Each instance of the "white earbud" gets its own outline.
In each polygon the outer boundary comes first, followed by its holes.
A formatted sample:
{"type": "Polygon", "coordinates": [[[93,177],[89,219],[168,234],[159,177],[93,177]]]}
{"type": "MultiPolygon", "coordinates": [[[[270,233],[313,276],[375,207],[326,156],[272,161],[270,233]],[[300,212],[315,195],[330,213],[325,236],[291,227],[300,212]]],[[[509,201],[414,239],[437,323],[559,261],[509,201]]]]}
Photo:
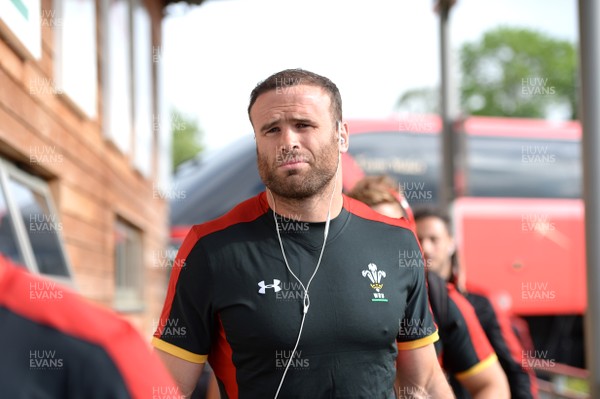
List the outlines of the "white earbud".
{"type": "Polygon", "coordinates": [[[342,125],[341,121],[337,121],[337,126],[338,136],[340,144],[345,144],[345,137],[344,139],[341,135],[341,131],[342,125]]]}

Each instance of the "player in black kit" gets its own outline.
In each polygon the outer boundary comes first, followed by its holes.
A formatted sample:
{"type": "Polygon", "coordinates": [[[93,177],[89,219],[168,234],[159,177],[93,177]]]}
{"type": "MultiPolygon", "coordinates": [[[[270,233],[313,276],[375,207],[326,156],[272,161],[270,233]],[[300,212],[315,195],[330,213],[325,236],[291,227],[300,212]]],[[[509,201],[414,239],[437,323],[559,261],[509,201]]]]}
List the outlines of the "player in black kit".
{"type": "Polygon", "coordinates": [[[421,253],[414,233],[404,221],[383,217],[363,204],[342,195],[340,157],[348,148],[348,125],[342,121],[340,96],[336,86],[328,79],[304,70],[286,70],[273,75],[256,87],[251,94],[249,114],[255,133],[259,173],[268,190],[237,206],[223,217],[192,228],[177,256],[159,326],[152,342],[185,393],[190,394],[206,360],[215,371],[223,398],[395,398],[394,383],[403,395],[450,398],[452,394],[437,361],[433,344],[439,337],[428,305],[423,259],[415,268],[399,268],[399,253],[421,253]],[[181,328],[170,332],[168,325],[181,328]]]}

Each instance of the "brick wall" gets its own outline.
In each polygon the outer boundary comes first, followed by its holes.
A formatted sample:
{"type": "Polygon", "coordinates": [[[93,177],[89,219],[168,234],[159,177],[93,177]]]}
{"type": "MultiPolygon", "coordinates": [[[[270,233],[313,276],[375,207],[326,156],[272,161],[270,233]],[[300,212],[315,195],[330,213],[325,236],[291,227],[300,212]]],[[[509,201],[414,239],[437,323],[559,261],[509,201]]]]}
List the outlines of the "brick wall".
{"type": "MultiPolygon", "coordinates": [[[[110,307],[113,300],[115,282],[114,273],[114,223],[117,216],[122,217],[142,232],[144,253],[144,311],[126,315],[145,335],[149,334],[153,322],[159,315],[164,297],[166,284],[164,267],[157,265],[152,254],[165,250],[168,236],[167,204],[153,193],[153,179],[145,178],[133,168],[131,160],[120,152],[102,133],[102,99],[101,68],[102,56],[100,12],[97,3],[98,49],[98,117],[90,119],[82,115],[66,98],[49,90],[31,90],[32,82],[54,82],[54,30],[52,26],[42,26],[42,57],[39,61],[23,57],[18,45],[10,41],[10,34],[3,25],[0,31],[0,156],[48,182],[63,226],[62,233],[68,257],[73,269],[75,283],[81,294],[94,301],[110,307]],[[38,148],[51,148],[54,153],[60,155],[61,162],[30,162],[31,150],[38,148]]],[[[162,7],[161,0],[149,0],[145,2],[152,19],[153,45],[160,47],[162,7]]],[[[52,0],[42,0],[42,10],[52,10],[52,0]]],[[[153,103],[155,111],[159,101],[155,98],[153,103]]],[[[153,162],[155,175],[157,162],[153,162]]],[[[156,68],[153,75],[156,83],[156,68]]]]}

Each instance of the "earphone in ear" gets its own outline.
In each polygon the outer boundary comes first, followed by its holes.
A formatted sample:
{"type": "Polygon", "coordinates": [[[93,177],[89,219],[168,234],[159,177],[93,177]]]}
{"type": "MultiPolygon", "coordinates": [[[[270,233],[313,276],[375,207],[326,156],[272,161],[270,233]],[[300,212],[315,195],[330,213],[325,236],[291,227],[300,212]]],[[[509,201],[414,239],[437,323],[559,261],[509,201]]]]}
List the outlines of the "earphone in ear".
{"type": "Polygon", "coordinates": [[[342,123],[341,121],[338,121],[336,122],[337,126],[338,136],[340,144],[345,144],[345,137],[344,139],[341,135],[341,131],[342,123]]]}

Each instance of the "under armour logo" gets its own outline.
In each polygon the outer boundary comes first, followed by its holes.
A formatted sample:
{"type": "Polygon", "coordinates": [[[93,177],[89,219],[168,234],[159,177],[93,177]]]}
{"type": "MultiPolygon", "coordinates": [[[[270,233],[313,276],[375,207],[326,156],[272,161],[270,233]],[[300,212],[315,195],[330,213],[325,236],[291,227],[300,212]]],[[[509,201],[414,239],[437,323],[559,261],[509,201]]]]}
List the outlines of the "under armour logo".
{"type": "Polygon", "coordinates": [[[270,284],[266,285],[264,280],[259,282],[258,285],[260,287],[258,291],[261,294],[265,294],[267,288],[271,288],[274,289],[274,292],[278,292],[281,291],[280,282],[281,281],[277,279],[273,279],[273,284],[270,284]]]}

